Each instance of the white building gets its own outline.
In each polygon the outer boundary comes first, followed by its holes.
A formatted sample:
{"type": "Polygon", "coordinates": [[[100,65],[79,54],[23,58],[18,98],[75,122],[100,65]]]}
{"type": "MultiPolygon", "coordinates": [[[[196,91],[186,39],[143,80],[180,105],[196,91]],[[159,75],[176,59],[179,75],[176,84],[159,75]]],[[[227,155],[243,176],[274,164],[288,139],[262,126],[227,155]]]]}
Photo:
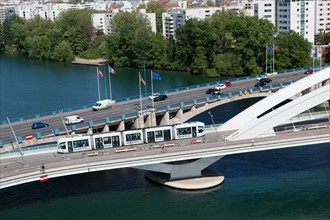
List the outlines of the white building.
{"type": "Polygon", "coordinates": [[[316,33],[320,33],[325,31],[327,28],[330,29],[330,0],[318,0],[316,6],[316,28],[316,33]]]}
{"type": "MultiPolygon", "coordinates": [[[[110,33],[111,33],[111,28],[110,23],[112,19],[120,10],[117,10],[113,13],[96,13],[92,14],[91,19],[92,19],[92,23],[95,32],[99,30],[103,32],[103,33],[107,35],[110,33]]],[[[139,10],[139,11],[146,19],[149,23],[153,32],[156,33],[156,17],[155,13],[146,13],[146,10],[144,9],[139,10]]],[[[133,10],[128,10],[129,12],[133,10]]]]}
{"type": "Polygon", "coordinates": [[[266,19],[275,25],[276,23],[276,2],[273,0],[254,0],[253,3],[253,16],[256,16],[260,18],[264,18],[266,19]]]}

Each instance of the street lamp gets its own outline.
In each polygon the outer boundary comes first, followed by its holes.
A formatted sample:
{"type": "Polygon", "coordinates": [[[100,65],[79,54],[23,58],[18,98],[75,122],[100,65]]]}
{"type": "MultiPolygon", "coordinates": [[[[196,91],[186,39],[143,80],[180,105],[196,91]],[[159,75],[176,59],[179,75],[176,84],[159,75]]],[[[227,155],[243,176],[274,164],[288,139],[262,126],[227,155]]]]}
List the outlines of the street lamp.
{"type": "MultiPolygon", "coordinates": [[[[146,68],[145,64],[147,59],[147,57],[142,57],[140,58],[144,60],[144,80],[147,81],[146,76],[146,68]]],[[[146,109],[146,114],[148,109],[147,102],[147,86],[144,86],[145,94],[146,109]]]]}
{"type": "Polygon", "coordinates": [[[215,129],[217,136],[217,141],[219,141],[220,140],[218,132],[216,127],[215,126],[214,119],[213,121],[213,116],[209,110],[208,113],[210,115],[213,125],[213,126],[215,129]]]}

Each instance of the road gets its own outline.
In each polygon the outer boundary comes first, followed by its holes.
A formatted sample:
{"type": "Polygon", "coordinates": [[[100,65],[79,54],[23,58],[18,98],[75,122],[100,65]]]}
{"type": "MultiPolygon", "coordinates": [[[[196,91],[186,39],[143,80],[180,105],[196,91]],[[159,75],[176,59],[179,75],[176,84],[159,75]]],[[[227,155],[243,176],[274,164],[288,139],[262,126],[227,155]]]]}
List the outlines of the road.
{"type": "MultiPolygon", "coordinates": [[[[140,103],[138,99],[115,103],[112,109],[98,112],[94,112],[90,109],[85,109],[67,113],[62,113],[62,118],[71,115],[78,115],[84,118],[85,122],[77,125],[79,127],[88,126],[89,121],[99,122],[104,121],[108,117],[113,118],[122,115],[136,112],[140,110],[140,103]]],[[[12,123],[12,126],[15,132],[16,136],[20,136],[24,138],[26,134],[33,134],[37,132],[41,132],[43,136],[47,134],[51,134],[54,129],[60,128],[61,132],[65,130],[61,118],[61,114],[55,114],[57,115],[48,116],[36,119],[12,123]],[[50,126],[46,128],[35,130],[31,128],[32,123],[40,121],[47,122],[50,126]]],[[[155,102],[155,109],[169,105],[177,104],[203,98],[211,96],[204,93],[208,88],[212,88],[214,86],[203,87],[180,91],[167,94],[169,99],[163,101],[155,102]]],[[[254,88],[255,83],[257,82],[256,79],[245,79],[247,80],[233,81],[231,86],[224,89],[223,93],[230,93],[254,88]]],[[[270,77],[273,81],[272,84],[276,84],[291,81],[295,81],[306,76],[303,71],[298,71],[289,73],[281,74],[270,77]]],[[[2,140],[4,144],[14,140],[10,126],[8,124],[0,126],[0,140],[2,140]]],[[[149,108],[153,106],[149,99],[148,104],[149,108]]],[[[143,102],[143,108],[145,108],[145,102],[143,102]]]]}
{"type": "Polygon", "coordinates": [[[44,173],[40,171],[41,166],[45,165],[45,171],[50,177],[65,176],[65,172],[70,172],[76,169],[84,168],[84,171],[79,173],[87,172],[85,168],[88,168],[88,172],[92,171],[93,166],[97,170],[102,170],[138,166],[142,160],[144,164],[150,164],[207,157],[249,152],[274,149],[286,147],[285,143],[296,142],[304,143],[311,140],[319,140],[326,137],[327,142],[330,143],[330,128],[329,127],[312,130],[307,130],[279,132],[274,136],[246,140],[234,141],[229,141],[217,140],[217,133],[210,133],[205,136],[204,142],[195,144],[191,144],[191,139],[179,140],[175,141],[175,146],[167,147],[164,152],[159,148],[152,147],[149,145],[135,145],[138,151],[128,152],[116,153],[114,148],[110,148],[105,150],[93,151],[99,154],[95,156],[86,156],[86,152],[74,153],[69,154],[45,153],[23,157],[24,161],[20,157],[10,158],[2,158],[0,170],[2,183],[18,178],[33,177],[37,179],[44,173]],[[97,166],[102,167],[98,169],[97,166]]]}

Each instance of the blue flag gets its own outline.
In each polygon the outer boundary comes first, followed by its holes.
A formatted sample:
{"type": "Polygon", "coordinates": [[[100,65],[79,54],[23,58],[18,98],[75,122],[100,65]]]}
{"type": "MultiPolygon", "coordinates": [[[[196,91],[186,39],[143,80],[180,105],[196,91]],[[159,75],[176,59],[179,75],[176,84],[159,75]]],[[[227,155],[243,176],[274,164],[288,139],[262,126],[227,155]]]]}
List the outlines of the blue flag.
{"type": "Polygon", "coordinates": [[[162,79],[161,76],[156,73],[152,71],[151,70],[152,75],[152,79],[155,80],[161,80],[162,79]]]}

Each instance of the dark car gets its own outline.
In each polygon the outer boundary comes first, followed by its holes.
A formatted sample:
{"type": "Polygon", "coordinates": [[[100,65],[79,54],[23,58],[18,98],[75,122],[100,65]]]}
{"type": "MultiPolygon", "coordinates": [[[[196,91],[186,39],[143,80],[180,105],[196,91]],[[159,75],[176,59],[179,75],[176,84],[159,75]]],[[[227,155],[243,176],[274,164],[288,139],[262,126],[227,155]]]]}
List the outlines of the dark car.
{"type": "Polygon", "coordinates": [[[259,80],[263,82],[266,83],[270,83],[273,81],[269,78],[263,78],[259,80]]]}
{"type": "Polygon", "coordinates": [[[166,100],[168,98],[167,95],[160,95],[156,97],[155,96],[154,101],[159,101],[166,100]]]}
{"type": "Polygon", "coordinates": [[[212,94],[216,91],[220,91],[219,90],[214,88],[209,88],[211,89],[206,90],[206,94],[212,94]]]}
{"type": "Polygon", "coordinates": [[[36,122],[32,124],[32,129],[37,129],[47,127],[50,125],[48,123],[40,122],[36,122]]]}
{"type": "Polygon", "coordinates": [[[306,74],[313,74],[313,70],[311,69],[307,70],[303,73],[306,74]]]}
{"type": "Polygon", "coordinates": [[[214,96],[223,95],[223,93],[221,91],[217,90],[215,91],[213,91],[212,94],[214,96]]]}
{"type": "Polygon", "coordinates": [[[255,87],[262,87],[266,85],[267,84],[263,81],[259,81],[259,82],[255,84],[255,87]]]}

